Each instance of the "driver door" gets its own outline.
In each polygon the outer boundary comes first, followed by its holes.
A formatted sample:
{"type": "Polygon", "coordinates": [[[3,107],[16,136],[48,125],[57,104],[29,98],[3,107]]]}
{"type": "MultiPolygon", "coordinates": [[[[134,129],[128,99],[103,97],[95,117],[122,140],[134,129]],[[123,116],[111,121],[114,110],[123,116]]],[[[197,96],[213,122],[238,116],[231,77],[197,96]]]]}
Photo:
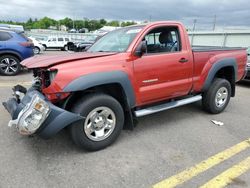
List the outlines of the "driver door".
{"type": "Polygon", "coordinates": [[[48,40],[49,46],[50,47],[56,47],[57,46],[57,42],[56,38],[52,38],[48,40]]]}
{"type": "Polygon", "coordinates": [[[147,52],[139,58],[134,61],[134,74],[136,77],[136,81],[137,83],[139,96],[138,97],[142,105],[150,103],[159,101],[165,99],[172,98],[185,95],[189,92],[192,86],[192,81],[191,77],[193,68],[192,65],[192,61],[187,50],[182,50],[179,32],[177,27],[175,28],[168,28],[162,27],[149,32],[144,38],[147,43],[147,52]],[[165,32],[165,30],[169,31],[173,40],[173,44],[162,44],[160,41],[160,36],[162,32],[165,32]],[[167,50],[163,49],[161,45],[165,46],[167,50]]]}

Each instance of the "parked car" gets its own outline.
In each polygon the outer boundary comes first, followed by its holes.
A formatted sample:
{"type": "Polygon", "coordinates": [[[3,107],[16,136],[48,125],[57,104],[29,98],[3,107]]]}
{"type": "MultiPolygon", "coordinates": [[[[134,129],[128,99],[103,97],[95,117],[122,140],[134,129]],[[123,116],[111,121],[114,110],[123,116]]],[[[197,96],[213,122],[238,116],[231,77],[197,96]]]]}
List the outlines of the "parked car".
{"type": "Polygon", "coordinates": [[[77,30],[76,29],[72,29],[67,32],[71,33],[77,33],[77,30]]]}
{"type": "Polygon", "coordinates": [[[78,32],[81,33],[88,33],[90,31],[86,28],[81,28],[81,30],[80,28],[78,32]]]}
{"type": "Polygon", "coordinates": [[[45,48],[45,50],[48,49],[55,49],[68,50],[67,48],[67,44],[70,40],[70,38],[66,37],[50,37],[45,41],[41,41],[42,43],[45,48]]]}
{"type": "Polygon", "coordinates": [[[0,28],[0,74],[5,75],[10,75],[10,76],[18,74],[20,72],[21,68],[20,62],[25,59],[30,57],[34,55],[33,50],[33,45],[32,41],[25,36],[23,32],[17,31],[12,30],[4,28],[0,28]]]}
{"type": "Polygon", "coordinates": [[[68,42],[67,45],[69,51],[80,52],[86,51],[90,46],[100,38],[101,38],[101,35],[89,35],[85,37],[82,41],[72,42],[68,42]]]}
{"type": "Polygon", "coordinates": [[[35,38],[31,37],[28,38],[31,39],[34,45],[33,52],[34,50],[34,54],[38,54],[42,53],[45,49],[45,48],[42,43],[35,38]]]}
{"type": "Polygon", "coordinates": [[[110,145],[117,139],[123,128],[134,129],[134,119],[140,117],[172,108],[202,100],[202,106],[208,112],[214,114],[221,113],[227,106],[231,97],[235,97],[235,83],[243,78],[246,71],[247,56],[245,48],[198,47],[192,48],[185,28],[180,22],[162,22],[126,27],[111,32],[104,36],[90,47],[86,53],[77,53],[55,57],[43,57],[31,58],[24,61],[21,64],[34,72],[34,85],[29,90],[19,85],[14,88],[15,96],[3,104],[11,115],[9,126],[15,126],[21,134],[26,135],[37,134],[44,138],[52,137],[61,130],[67,127],[75,144],[82,148],[89,150],[100,150],[110,145]],[[25,93],[24,97],[20,99],[19,92],[25,93]]]}

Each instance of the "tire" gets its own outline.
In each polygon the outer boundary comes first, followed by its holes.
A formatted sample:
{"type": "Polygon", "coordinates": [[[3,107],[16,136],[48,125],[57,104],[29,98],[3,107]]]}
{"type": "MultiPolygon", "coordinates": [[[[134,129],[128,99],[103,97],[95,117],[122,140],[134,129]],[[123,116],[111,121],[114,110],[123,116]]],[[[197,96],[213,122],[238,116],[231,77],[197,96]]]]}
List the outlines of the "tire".
{"type": "Polygon", "coordinates": [[[66,44],[63,49],[64,51],[68,51],[68,46],[66,44]]]}
{"type": "Polygon", "coordinates": [[[10,55],[2,55],[4,56],[0,56],[0,74],[8,76],[13,76],[19,73],[21,69],[20,60],[14,56],[10,55]]]}
{"type": "Polygon", "coordinates": [[[38,47],[34,47],[33,52],[34,50],[34,54],[39,54],[40,52],[40,48],[38,47]]]}
{"type": "Polygon", "coordinates": [[[83,149],[91,151],[96,151],[105,148],[113,143],[117,139],[120,134],[124,124],[124,114],[123,109],[119,102],[111,96],[104,94],[89,94],[78,101],[71,111],[78,114],[86,118],[83,123],[78,123],[72,124],[69,128],[70,133],[73,141],[76,145],[83,149]],[[106,129],[104,128],[102,132],[102,127],[110,127],[106,129]],[[108,122],[109,120],[109,124],[105,124],[104,122],[108,122]],[[104,119],[107,114],[107,120],[104,119]],[[113,123],[110,123],[111,119],[113,120],[113,123]],[[104,133],[103,137],[101,135],[104,133]]]}
{"type": "Polygon", "coordinates": [[[44,51],[48,50],[47,49],[47,46],[45,44],[41,44],[44,46],[44,51]]]}
{"type": "Polygon", "coordinates": [[[231,85],[228,80],[219,78],[216,78],[211,85],[207,91],[203,93],[202,105],[203,105],[204,110],[210,113],[215,114],[221,113],[227,106],[230,100],[231,94],[231,85]]]}

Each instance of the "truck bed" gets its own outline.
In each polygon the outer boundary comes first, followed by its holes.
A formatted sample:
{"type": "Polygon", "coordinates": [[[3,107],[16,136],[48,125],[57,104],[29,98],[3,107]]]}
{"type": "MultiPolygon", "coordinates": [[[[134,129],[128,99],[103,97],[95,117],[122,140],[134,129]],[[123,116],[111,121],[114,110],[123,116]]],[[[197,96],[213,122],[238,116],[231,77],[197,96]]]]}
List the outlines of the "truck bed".
{"type": "Polygon", "coordinates": [[[213,62],[214,64],[217,58],[220,59],[222,55],[224,59],[225,58],[235,58],[237,62],[238,68],[238,78],[236,78],[236,81],[240,80],[242,75],[244,74],[246,58],[246,50],[245,48],[233,47],[226,47],[206,46],[192,46],[193,55],[194,63],[194,71],[193,75],[194,81],[194,88],[198,90],[202,89],[198,87],[195,86],[199,85],[199,81],[203,79],[202,77],[203,73],[204,67],[209,65],[212,66],[212,64],[208,64],[209,61],[213,62]]]}

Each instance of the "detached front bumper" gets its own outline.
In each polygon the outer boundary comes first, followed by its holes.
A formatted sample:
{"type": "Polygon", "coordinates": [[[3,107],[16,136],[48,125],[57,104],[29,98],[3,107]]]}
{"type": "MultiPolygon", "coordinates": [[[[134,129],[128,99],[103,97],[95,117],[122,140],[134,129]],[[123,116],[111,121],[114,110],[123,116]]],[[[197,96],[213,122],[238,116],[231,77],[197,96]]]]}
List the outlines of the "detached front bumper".
{"type": "Polygon", "coordinates": [[[12,118],[9,123],[9,126],[16,126],[20,134],[27,135],[37,134],[44,138],[48,138],[54,135],[62,129],[71,124],[79,121],[83,121],[83,117],[77,114],[72,113],[56,106],[47,100],[47,99],[43,94],[32,87],[26,92],[26,89],[21,86],[14,88],[15,98],[10,98],[7,102],[3,102],[3,104],[6,109],[10,114],[12,118]],[[25,94],[21,101],[19,98],[20,92],[25,94]]]}

